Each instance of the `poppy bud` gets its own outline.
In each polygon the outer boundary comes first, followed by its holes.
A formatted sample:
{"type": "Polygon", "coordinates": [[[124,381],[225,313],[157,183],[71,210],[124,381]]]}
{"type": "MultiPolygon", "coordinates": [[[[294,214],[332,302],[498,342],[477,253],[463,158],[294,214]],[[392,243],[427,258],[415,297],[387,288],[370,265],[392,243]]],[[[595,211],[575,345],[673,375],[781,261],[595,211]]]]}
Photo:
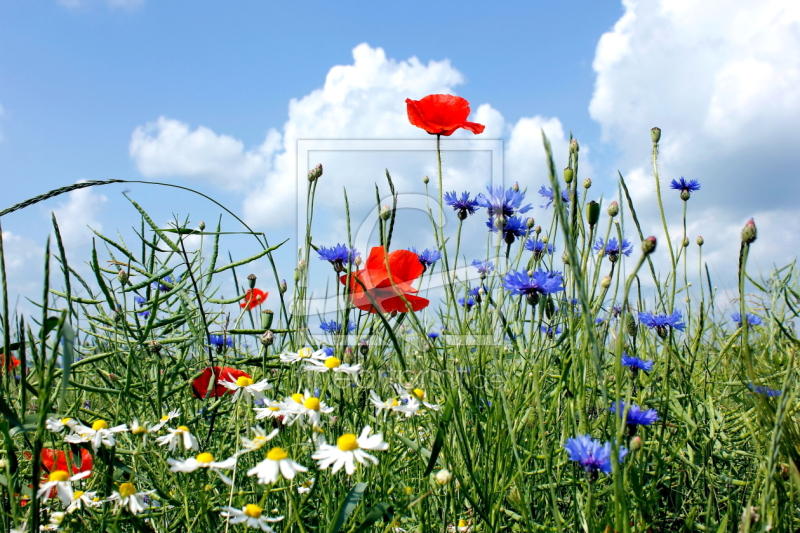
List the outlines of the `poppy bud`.
{"type": "Polygon", "coordinates": [[[630,444],[630,450],[633,452],[637,451],[641,449],[643,445],[643,441],[640,436],[636,436],[631,439],[630,444]]]}
{"type": "Polygon", "coordinates": [[[117,276],[120,283],[124,285],[128,282],[129,276],[124,270],[120,269],[117,276]]]}
{"type": "Polygon", "coordinates": [[[584,189],[588,189],[591,187],[592,183],[591,179],[589,178],[588,178],[584,180],[583,185],[584,189]]]}
{"type": "Polygon", "coordinates": [[[323,169],[321,164],[317,164],[308,174],[308,178],[309,182],[313,182],[320,178],[323,172],[323,169]]]}
{"type": "Polygon", "coordinates": [[[261,316],[261,325],[262,329],[268,330],[271,326],[273,321],[274,315],[273,311],[267,309],[262,311],[261,316]]]}
{"type": "Polygon", "coordinates": [[[162,349],[162,346],[158,341],[154,340],[149,343],[148,348],[149,352],[155,355],[161,354],[160,353],[162,349]]]}
{"type": "Polygon", "coordinates": [[[387,220],[391,217],[392,211],[390,207],[385,204],[381,207],[380,212],[380,218],[383,220],[387,220]]]}
{"type": "Polygon", "coordinates": [[[279,289],[280,293],[286,293],[288,289],[288,287],[285,279],[281,281],[279,285],[279,289]]]}
{"type": "Polygon", "coordinates": [[[655,127],[651,129],[651,138],[653,143],[655,144],[659,143],[661,136],[661,132],[660,128],[656,127],[655,127]]]}
{"type": "Polygon", "coordinates": [[[562,255],[562,262],[565,264],[569,264],[570,262],[570,258],[567,250],[565,250],[562,255]]]}
{"type": "Polygon", "coordinates": [[[753,218],[751,218],[746,224],[741,232],[741,236],[743,243],[750,244],[756,240],[757,236],[757,230],[753,218]]]}
{"type": "Polygon", "coordinates": [[[206,227],[206,225],[204,221],[200,221],[198,225],[198,227],[200,231],[204,231],[206,227]]]}
{"type": "Polygon", "coordinates": [[[696,242],[698,246],[703,246],[704,242],[704,240],[702,236],[698,236],[696,242]]]}
{"type": "Polygon", "coordinates": [[[647,255],[654,252],[656,248],[657,241],[654,236],[649,236],[642,241],[642,250],[645,255],[647,255]]]}
{"type": "Polygon", "coordinates": [[[688,201],[690,197],[690,191],[686,190],[682,190],[680,193],[680,198],[684,201],[688,201]]]}
{"type": "Polygon", "coordinates": [[[424,176],[423,177],[423,183],[427,185],[429,182],[430,181],[428,176],[426,175],[424,176]]]}
{"type": "Polygon", "coordinates": [[[274,341],[274,333],[270,330],[266,330],[260,337],[260,341],[262,345],[267,346],[267,347],[272,345],[274,341]]]}
{"type": "Polygon", "coordinates": [[[344,362],[347,364],[353,364],[355,360],[354,355],[352,350],[349,346],[345,348],[344,353],[344,362]]]}
{"type": "Polygon", "coordinates": [[[600,204],[592,199],[586,206],[586,215],[588,223],[591,229],[596,225],[599,219],[600,213],[600,204]]]}
{"type": "Polygon", "coordinates": [[[578,153],[579,151],[579,144],[577,140],[578,139],[572,139],[570,143],[570,151],[573,153],[578,153]]]}
{"type": "Polygon", "coordinates": [[[606,276],[601,279],[601,287],[605,289],[609,288],[611,284],[611,278],[610,276],[606,276]]]}
{"type": "Polygon", "coordinates": [[[251,289],[255,288],[255,286],[257,278],[255,274],[251,274],[247,276],[248,284],[249,288],[251,289]]]}
{"type": "Polygon", "coordinates": [[[636,321],[632,313],[627,313],[626,318],[626,330],[628,334],[632,337],[636,337],[637,332],[638,328],[636,321]]]}
{"type": "Polygon", "coordinates": [[[688,238],[689,237],[683,237],[682,244],[683,247],[688,247],[690,242],[688,238]]]}
{"type": "Polygon", "coordinates": [[[527,219],[526,220],[526,226],[528,229],[532,229],[534,227],[534,223],[535,223],[533,218],[529,218],[527,219]]]}
{"type": "Polygon", "coordinates": [[[574,173],[572,167],[565,167],[563,175],[564,175],[564,179],[567,184],[571,183],[573,181],[574,173]]]}
{"type": "Polygon", "coordinates": [[[612,202],[611,202],[608,208],[608,215],[613,218],[617,216],[619,212],[619,206],[618,202],[614,201],[612,202]]]}

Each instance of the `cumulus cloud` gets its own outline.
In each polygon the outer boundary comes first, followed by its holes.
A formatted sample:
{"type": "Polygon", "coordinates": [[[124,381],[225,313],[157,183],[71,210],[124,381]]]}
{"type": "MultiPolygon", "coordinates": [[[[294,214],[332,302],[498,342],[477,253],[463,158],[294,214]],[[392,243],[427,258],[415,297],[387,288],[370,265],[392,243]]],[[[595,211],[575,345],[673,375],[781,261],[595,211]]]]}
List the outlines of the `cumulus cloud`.
{"type": "Polygon", "coordinates": [[[53,209],[58,223],[63,242],[69,257],[71,250],[80,254],[80,247],[89,243],[94,236],[89,227],[102,232],[102,225],[99,221],[97,216],[107,201],[106,196],[93,192],[91,188],[85,188],[70,192],[66,201],[61,203],[53,209]]]}
{"type": "MultiPolygon", "coordinates": [[[[659,126],[663,131],[659,161],[663,186],[682,175],[702,182],[703,188],[689,200],[690,230],[704,235],[710,258],[728,275],[735,269],[740,227],[752,216],[760,227],[758,249],[776,262],[788,261],[795,255],[800,239],[796,217],[786,217],[800,193],[800,182],[794,175],[800,163],[798,124],[800,120],[800,4],[785,0],[770,0],[756,3],[745,0],[713,0],[701,3],[672,0],[649,1],[623,0],[625,11],[612,30],[599,39],[593,66],[598,76],[589,109],[591,116],[601,124],[605,141],[611,141],[623,151],[619,165],[630,185],[647,230],[659,235],[660,221],[654,211],[654,184],[650,162],[650,127],[659,126]]],[[[671,237],[679,236],[681,202],[674,191],[663,191],[674,227],[671,237]]]]}

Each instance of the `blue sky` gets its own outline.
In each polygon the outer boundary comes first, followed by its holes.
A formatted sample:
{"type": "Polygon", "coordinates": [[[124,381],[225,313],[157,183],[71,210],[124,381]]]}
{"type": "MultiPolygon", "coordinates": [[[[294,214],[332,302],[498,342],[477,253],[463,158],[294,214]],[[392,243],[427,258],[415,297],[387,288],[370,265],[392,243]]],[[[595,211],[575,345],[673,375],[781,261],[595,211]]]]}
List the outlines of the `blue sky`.
{"type": "MultiPolygon", "coordinates": [[[[665,129],[661,169],[667,180],[681,175],[702,180],[705,189],[692,200],[692,233],[704,232],[709,260],[718,262],[722,278],[729,269],[738,231],[749,216],[758,216],[765,246],[763,268],[791,257],[785,242],[798,243],[798,222],[786,220],[800,191],[792,178],[798,157],[789,154],[800,139],[796,125],[800,117],[798,11],[791,1],[726,1],[724,11],[677,1],[508,2],[296,3],[124,0],[44,0],[36,2],[5,2],[0,5],[0,170],[4,182],[2,207],[80,179],[154,179],[194,186],[218,198],[265,231],[281,232],[253,207],[281,176],[278,160],[291,144],[291,127],[314,133],[313,107],[324,101],[323,120],[333,120],[331,95],[321,90],[335,65],[357,65],[339,88],[353,111],[402,116],[402,92],[441,86],[469,99],[493,125],[492,137],[506,140],[508,167],[527,179],[526,148],[539,151],[538,128],[544,126],[558,147],[572,130],[581,142],[586,168],[598,195],[614,196],[616,169],[628,176],[637,201],[652,202],[647,129],[656,124],[665,129]],[[397,105],[359,107],[358,98],[392,94],[391,72],[401,72],[415,56],[421,64],[397,95],[397,105]],[[198,155],[165,142],[166,131],[190,140],[203,127],[202,168],[181,166],[177,161],[198,155]],[[219,177],[218,166],[242,164],[239,184],[219,177]],[[380,72],[375,87],[359,85],[359,75],[380,72]],[[365,63],[358,67],[353,50],[364,42],[365,63]],[[745,189],[765,174],[776,177],[761,187],[745,189]],[[291,100],[300,102],[296,115],[288,114],[291,100]],[[782,187],[783,195],[775,199],[773,188],[782,187]],[[135,131],[143,134],[134,150],[135,131]]],[[[22,281],[36,246],[41,246],[48,231],[49,209],[62,214],[78,258],[88,247],[87,223],[109,232],[135,223],[116,185],[78,197],[65,197],[2,219],[11,247],[20,249],[20,287],[34,287],[22,281]]],[[[130,186],[133,195],[164,223],[173,211],[213,218],[217,212],[193,198],[164,193],[161,189],[130,186]]],[[[353,119],[342,124],[342,138],[387,138],[386,132],[353,119]]],[[[527,187],[538,189],[542,169],[537,166],[527,187]]],[[[320,138],[332,138],[337,124],[326,123],[320,138]]],[[[644,224],[657,232],[658,221],[644,212],[644,224]]],[[[413,139],[416,132],[402,131],[397,137],[413,139]]]]}

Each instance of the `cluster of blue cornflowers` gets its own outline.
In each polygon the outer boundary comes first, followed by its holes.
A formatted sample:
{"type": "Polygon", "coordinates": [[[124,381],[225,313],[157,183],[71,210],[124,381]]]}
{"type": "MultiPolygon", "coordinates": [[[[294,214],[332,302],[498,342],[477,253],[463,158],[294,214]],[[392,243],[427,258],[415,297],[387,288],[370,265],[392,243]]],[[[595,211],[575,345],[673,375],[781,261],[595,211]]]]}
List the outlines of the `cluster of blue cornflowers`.
{"type": "MultiPolygon", "coordinates": [[[[331,334],[340,334],[345,332],[343,326],[343,324],[335,320],[323,320],[320,324],[320,329],[325,332],[331,334]]],[[[347,322],[346,332],[351,333],[355,330],[356,326],[351,320],[347,322]]]]}
{"type": "Polygon", "coordinates": [[[563,283],[563,277],[561,272],[538,269],[531,273],[523,271],[511,271],[503,277],[503,285],[506,290],[515,295],[525,296],[528,302],[532,305],[537,305],[540,296],[559,292],[564,290],[563,283]]]}

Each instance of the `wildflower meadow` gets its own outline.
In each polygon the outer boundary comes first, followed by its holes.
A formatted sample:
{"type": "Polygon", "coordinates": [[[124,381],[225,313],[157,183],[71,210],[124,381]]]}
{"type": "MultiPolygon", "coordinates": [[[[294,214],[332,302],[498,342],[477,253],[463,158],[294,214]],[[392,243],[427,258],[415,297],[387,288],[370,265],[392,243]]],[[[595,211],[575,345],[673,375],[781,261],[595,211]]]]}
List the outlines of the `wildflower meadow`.
{"type": "MultiPolygon", "coordinates": [[[[617,202],[595,197],[591,181],[580,174],[580,144],[572,138],[567,153],[553,153],[547,138],[528,149],[546,152],[548,183],[476,183],[470,191],[453,190],[447,181],[443,152],[455,130],[483,133],[464,97],[435,94],[407,102],[409,127],[427,131],[438,174],[423,178],[427,193],[426,226],[434,246],[395,247],[397,232],[405,223],[390,168],[373,183],[351,185],[376,189],[376,226],[368,249],[355,247],[347,191],[330,190],[322,165],[312,166],[300,187],[306,200],[300,236],[263,234],[217,203],[226,223],[191,223],[187,213],[168,226],[129,197],[137,241],[95,231],[91,257],[67,257],[55,214],[46,247],[41,291],[26,295],[38,312],[22,314],[10,302],[5,266],[12,259],[0,250],[3,289],[0,391],[0,526],[4,531],[197,532],[521,532],[797,531],[800,526],[800,466],[795,327],[800,294],[795,263],[762,275],[748,271],[748,257],[759,252],[755,220],[743,226],[739,256],[727,258],[738,272],[738,296],[730,302],[717,294],[703,256],[704,237],[686,234],[687,222],[703,202],[702,177],[659,176],[659,128],[649,131],[656,205],[635,205],[621,173],[617,202]],[[338,242],[318,242],[315,201],[336,197],[343,200],[343,232],[338,242]],[[298,250],[292,277],[282,279],[274,255],[279,248],[298,250]],[[656,236],[643,233],[636,211],[659,212],[664,228],[656,236]],[[323,320],[312,303],[321,280],[334,304],[323,320]],[[661,202],[667,194],[681,197],[682,212],[665,212],[661,202]],[[257,260],[271,264],[271,276],[254,276],[248,268],[257,260]],[[230,251],[225,241],[234,233],[251,244],[230,251]],[[480,256],[465,255],[466,243],[487,243],[480,256]],[[463,224],[475,216],[486,222],[476,232],[463,224]],[[232,277],[234,292],[223,296],[220,287],[232,277]]],[[[80,182],[3,209],[0,218],[69,191],[124,182],[80,182]]]]}

